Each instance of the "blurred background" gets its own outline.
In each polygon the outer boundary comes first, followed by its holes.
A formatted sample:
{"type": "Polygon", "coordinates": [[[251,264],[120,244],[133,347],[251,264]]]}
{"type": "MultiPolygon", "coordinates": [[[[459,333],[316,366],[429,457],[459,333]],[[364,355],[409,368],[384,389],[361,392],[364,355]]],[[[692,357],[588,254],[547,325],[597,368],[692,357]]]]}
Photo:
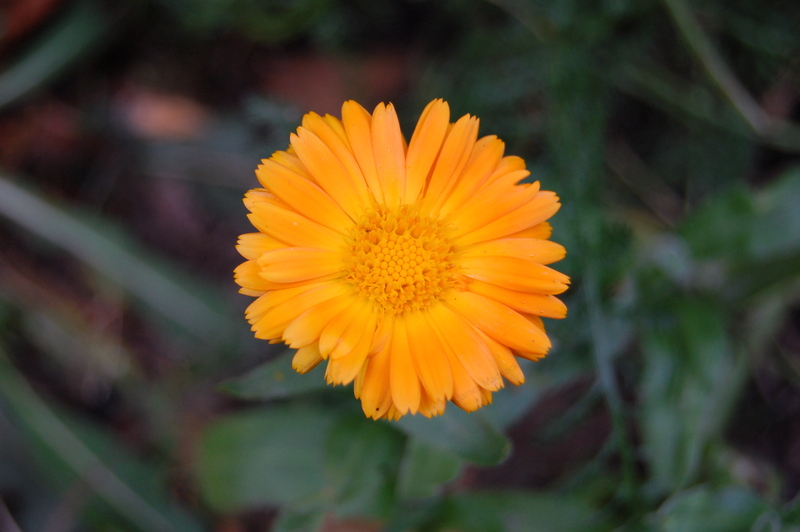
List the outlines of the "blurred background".
{"type": "Polygon", "coordinates": [[[0,4],[0,532],[140,531],[144,532],[379,531],[799,531],[800,514],[800,7],[796,0],[488,0],[9,0],[0,4]],[[449,101],[454,117],[469,113],[481,118],[481,133],[502,137],[509,153],[525,157],[534,179],[563,198],[552,236],[569,250],[557,268],[572,277],[567,320],[547,322],[555,346],[546,360],[525,366],[528,383],[496,393],[494,404],[468,416],[451,404],[442,418],[405,417],[400,423],[368,422],[349,388],[325,388],[321,369],[298,379],[284,347],[254,340],[241,314],[251,298],[237,294],[231,271],[242,260],[233,248],[238,234],[251,231],[241,200],[259,160],[284,147],[305,111],[338,114],[343,100],[355,99],[369,109],[382,100],[395,102],[408,137],[425,103],[438,96],[449,101]]]}

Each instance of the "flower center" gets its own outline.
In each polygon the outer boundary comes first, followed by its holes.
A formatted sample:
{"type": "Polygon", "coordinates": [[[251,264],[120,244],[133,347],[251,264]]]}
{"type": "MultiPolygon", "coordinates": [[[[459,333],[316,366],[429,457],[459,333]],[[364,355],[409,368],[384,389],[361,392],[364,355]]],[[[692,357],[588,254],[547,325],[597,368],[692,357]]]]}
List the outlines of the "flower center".
{"type": "Polygon", "coordinates": [[[397,208],[378,207],[374,211],[366,213],[352,231],[345,278],[353,284],[362,296],[376,303],[386,311],[396,314],[425,308],[438,299],[446,289],[461,284],[454,262],[454,246],[446,236],[446,225],[440,220],[420,216],[415,208],[404,205],[397,208]]]}

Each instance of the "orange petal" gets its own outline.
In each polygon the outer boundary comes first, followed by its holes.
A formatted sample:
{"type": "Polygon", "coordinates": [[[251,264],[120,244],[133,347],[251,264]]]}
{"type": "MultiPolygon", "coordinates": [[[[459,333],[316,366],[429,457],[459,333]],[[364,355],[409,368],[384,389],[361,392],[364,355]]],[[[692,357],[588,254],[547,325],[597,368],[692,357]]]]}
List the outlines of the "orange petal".
{"type": "Polygon", "coordinates": [[[392,104],[385,105],[381,103],[375,109],[372,116],[371,129],[374,157],[377,174],[383,194],[385,203],[390,206],[399,205],[403,199],[406,178],[405,171],[405,161],[404,142],[395,110],[392,104]]]}
{"type": "Polygon", "coordinates": [[[529,238],[507,238],[505,239],[493,240],[472,245],[465,250],[463,256],[471,257],[503,256],[520,258],[542,264],[549,264],[563,259],[566,254],[564,247],[552,241],[529,238]]]}
{"type": "Polygon", "coordinates": [[[525,379],[524,374],[511,350],[489,337],[484,332],[478,331],[482,338],[487,344],[494,357],[502,376],[510,382],[516,385],[524,383],[525,379]]]}
{"type": "Polygon", "coordinates": [[[560,319],[566,317],[567,311],[566,305],[557,298],[552,295],[515,291],[482,281],[474,280],[467,285],[469,291],[495,300],[519,312],[552,318],[560,319]]]}
{"type": "Polygon", "coordinates": [[[362,366],[354,381],[353,389],[355,398],[360,400],[362,393],[363,387],[368,365],[369,365],[369,359],[367,359],[362,366]]]}
{"type": "Polygon", "coordinates": [[[252,212],[255,205],[259,203],[269,203],[285,209],[293,210],[288,205],[266,189],[262,188],[256,188],[247,191],[243,199],[243,202],[248,211],[252,212]]]}
{"type": "Polygon", "coordinates": [[[309,113],[303,117],[303,126],[316,135],[331,151],[344,168],[363,206],[371,205],[372,199],[363,174],[349,144],[342,124],[336,118],[329,115],[324,119],[315,113],[309,113]]]}
{"type": "Polygon", "coordinates": [[[283,338],[291,348],[301,348],[314,343],[319,351],[318,341],[322,331],[329,322],[345,308],[353,303],[355,297],[351,294],[344,295],[330,299],[311,308],[300,315],[287,326],[283,334],[283,338]]]}
{"type": "Polygon", "coordinates": [[[267,251],[280,248],[285,246],[285,244],[267,235],[260,233],[248,233],[240,235],[236,247],[237,251],[245,258],[249,260],[257,259],[263,253],[267,251]]]}
{"type": "Polygon", "coordinates": [[[327,114],[322,118],[327,124],[341,139],[345,144],[348,150],[352,151],[347,135],[342,122],[339,118],[329,114],[327,114]]]}
{"type": "Polygon", "coordinates": [[[530,201],[511,212],[464,236],[457,239],[461,245],[467,245],[492,239],[502,238],[513,233],[517,232],[540,223],[548,219],[556,213],[560,207],[557,196],[551,191],[541,191],[530,201]]]}
{"type": "MultiPolygon", "coordinates": [[[[362,370],[366,362],[368,356],[374,333],[374,326],[377,318],[373,317],[371,325],[373,330],[370,332],[370,323],[365,327],[360,323],[355,327],[361,334],[357,336],[357,341],[345,355],[336,357],[336,349],[332,354],[329,360],[329,368],[331,371],[331,382],[334,384],[348,384],[356,378],[362,370]]],[[[343,345],[344,341],[337,346],[337,350],[343,345]]],[[[357,324],[351,324],[350,328],[357,324]]]]}
{"type": "Polygon", "coordinates": [[[538,353],[545,354],[550,349],[551,344],[546,334],[523,316],[506,306],[493,300],[480,295],[469,292],[458,292],[453,290],[447,293],[445,297],[446,303],[477,328],[498,342],[515,350],[530,353],[538,353]]]}
{"type": "Polygon", "coordinates": [[[326,383],[333,385],[346,385],[353,381],[367,364],[367,350],[354,350],[346,356],[337,359],[329,358],[325,375],[326,383]]]}
{"type": "Polygon", "coordinates": [[[368,205],[365,198],[359,194],[359,189],[341,162],[327,145],[316,135],[304,127],[299,127],[296,134],[290,135],[291,143],[303,163],[323,190],[331,196],[347,215],[356,220],[368,205]]]}
{"type": "Polygon", "coordinates": [[[416,372],[408,341],[406,321],[402,316],[395,320],[395,325],[391,341],[390,384],[393,402],[399,413],[403,415],[410,411],[413,415],[418,411],[421,395],[419,378],[416,372]]]}
{"type": "Polygon", "coordinates": [[[543,222],[507,236],[507,238],[533,238],[545,240],[550,238],[552,234],[552,226],[547,222],[543,222]]]}
{"type": "Polygon", "coordinates": [[[272,290],[251,303],[245,311],[245,317],[251,325],[265,314],[270,309],[302,293],[327,284],[322,282],[312,283],[305,282],[298,286],[282,289],[272,290]]]}
{"type": "Polygon", "coordinates": [[[254,297],[258,297],[262,295],[264,295],[265,291],[263,290],[258,290],[244,287],[240,287],[239,292],[241,294],[250,296],[254,297]]]}
{"type": "Polygon", "coordinates": [[[434,304],[429,309],[428,315],[430,325],[438,334],[439,340],[445,349],[453,353],[472,379],[482,387],[495,390],[502,387],[502,380],[495,360],[488,347],[472,325],[445,305],[441,304],[434,304]]]}
{"type": "Polygon", "coordinates": [[[362,409],[367,417],[378,419],[385,416],[392,404],[392,397],[390,389],[390,365],[391,357],[389,343],[384,348],[369,359],[361,390],[362,409]]]}
{"type": "Polygon", "coordinates": [[[516,185],[514,184],[530,174],[526,169],[508,174],[489,187],[481,191],[468,200],[457,210],[451,214],[450,219],[456,229],[454,234],[455,238],[480,228],[511,212],[535,198],[539,191],[539,183],[516,185]]]}
{"type": "Polygon", "coordinates": [[[461,271],[465,276],[513,290],[535,292],[545,294],[560,294],[568,288],[569,277],[549,267],[533,262],[513,257],[492,256],[480,257],[471,257],[465,256],[460,260],[461,271]]]}
{"type": "Polygon", "coordinates": [[[243,263],[236,267],[234,271],[234,278],[235,282],[245,289],[252,291],[265,292],[272,289],[275,284],[263,279],[260,275],[260,268],[256,262],[252,260],[243,263]]]}
{"type": "Polygon", "coordinates": [[[546,332],[544,323],[542,319],[538,316],[532,315],[525,315],[526,318],[543,331],[546,332]]]}
{"type": "MultiPolygon", "coordinates": [[[[298,174],[315,183],[316,183],[313,177],[297,155],[294,153],[290,153],[286,151],[276,151],[270,159],[298,174]]],[[[262,163],[266,162],[262,159],[262,163]]]]}
{"type": "Polygon", "coordinates": [[[453,391],[453,380],[448,360],[438,336],[429,323],[430,318],[419,312],[411,312],[406,317],[409,347],[414,361],[416,370],[424,389],[432,400],[451,398],[453,391]]]}
{"type": "Polygon", "coordinates": [[[252,326],[255,336],[262,339],[273,339],[282,337],[283,333],[287,326],[301,314],[313,307],[325,301],[349,292],[351,289],[341,283],[328,283],[297,295],[275,306],[264,313],[252,326]]]}
{"type": "MultiPolygon", "coordinates": [[[[308,285],[309,281],[300,281],[288,283],[282,283],[270,281],[264,278],[261,274],[261,268],[256,261],[248,261],[239,265],[234,271],[234,280],[250,295],[260,295],[265,292],[299,287],[308,285]]],[[[316,279],[312,282],[319,282],[332,280],[338,277],[337,273],[316,279]]]]}
{"type": "Polygon", "coordinates": [[[451,401],[459,407],[468,412],[471,412],[478,409],[483,405],[481,393],[481,389],[469,375],[463,366],[449,349],[445,350],[451,368],[453,379],[453,392],[451,401]]]}
{"type": "Polygon", "coordinates": [[[342,107],[342,122],[354,155],[358,163],[367,184],[375,200],[379,203],[384,203],[384,198],[379,178],[377,173],[372,141],[371,123],[372,119],[368,111],[354,101],[346,101],[342,107]]]}
{"type": "Polygon", "coordinates": [[[389,408],[384,416],[384,418],[390,421],[395,421],[400,419],[404,414],[397,409],[396,405],[392,404],[389,408]]]}
{"type": "Polygon", "coordinates": [[[386,316],[379,318],[379,319],[372,347],[370,350],[370,354],[372,355],[383,349],[390,339],[393,326],[393,320],[386,316]]]}
{"type": "Polygon", "coordinates": [[[440,98],[429,103],[423,111],[418,122],[409,144],[406,160],[406,186],[404,203],[413,204],[423,191],[434,162],[438,155],[449,126],[449,120],[450,112],[448,104],[440,98]]]}
{"type": "Polygon", "coordinates": [[[320,336],[320,352],[327,358],[340,342],[345,331],[352,322],[361,316],[367,305],[365,301],[360,298],[355,298],[351,305],[347,306],[338,314],[332,318],[323,330],[320,336]]]}
{"type": "Polygon", "coordinates": [[[261,276],[270,281],[281,283],[286,283],[309,280],[341,272],[344,267],[340,252],[322,249],[294,247],[285,247],[263,253],[257,262],[261,268],[261,276]]]}
{"type": "Polygon", "coordinates": [[[315,343],[298,350],[295,354],[292,361],[292,366],[294,370],[301,374],[307,373],[313,369],[323,360],[315,343]]]}
{"type": "Polygon", "coordinates": [[[429,418],[443,414],[446,406],[446,399],[443,398],[438,400],[432,399],[423,388],[421,395],[419,413],[429,418]]]}
{"type": "Polygon", "coordinates": [[[269,203],[258,203],[253,206],[253,212],[248,216],[256,227],[261,231],[292,246],[325,249],[340,249],[344,237],[340,234],[297,213],[269,203]]]}
{"type": "Polygon", "coordinates": [[[484,406],[488,404],[492,404],[492,392],[483,388],[480,388],[481,398],[481,405],[484,406]]]}
{"type": "Polygon", "coordinates": [[[341,335],[339,341],[335,347],[331,352],[330,357],[336,359],[347,355],[357,348],[357,346],[365,342],[365,356],[370,352],[376,332],[379,316],[372,304],[363,301],[352,304],[355,309],[355,317],[341,335]]]}
{"type": "Polygon", "coordinates": [[[277,197],[282,200],[295,211],[318,223],[341,232],[346,232],[352,227],[353,223],[335,201],[321,188],[309,180],[273,161],[266,160],[255,172],[260,182],[277,197]]]}
{"type": "Polygon", "coordinates": [[[439,211],[442,216],[448,215],[467,201],[480,187],[493,172],[501,158],[504,150],[504,143],[495,136],[487,136],[477,141],[474,146],[468,162],[457,182],[452,192],[448,195],[439,211]]]}
{"type": "Polygon", "coordinates": [[[245,318],[251,325],[263,316],[268,310],[274,306],[270,301],[268,297],[272,293],[267,293],[259,297],[249,304],[245,311],[245,318]]]}
{"type": "Polygon", "coordinates": [[[520,170],[524,170],[526,167],[525,161],[521,157],[515,156],[506,156],[501,159],[493,172],[485,182],[481,186],[479,190],[485,189],[499,179],[503,178],[506,174],[520,170]]]}
{"type": "Polygon", "coordinates": [[[469,115],[465,115],[454,124],[448,133],[435,164],[427,189],[424,194],[423,205],[423,210],[429,212],[433,211],[439,207],[455,185],[458,177],[469,160],[470,154],[477,138],[479,123],[478,119],[469,115]]]}

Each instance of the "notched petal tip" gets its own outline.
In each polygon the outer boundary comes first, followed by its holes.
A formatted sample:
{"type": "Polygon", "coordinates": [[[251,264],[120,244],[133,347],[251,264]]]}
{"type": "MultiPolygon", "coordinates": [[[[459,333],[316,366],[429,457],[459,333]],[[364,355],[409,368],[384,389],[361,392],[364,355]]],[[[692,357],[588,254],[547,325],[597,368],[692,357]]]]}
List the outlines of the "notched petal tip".
{"type": "Polygon", "coordinates": [[[312,345],[298,349],[292,360],[292,366],[294,370],[301,374],[305,374],[312,370],[323,360],[316,344],[312,344],[312,345]]]}

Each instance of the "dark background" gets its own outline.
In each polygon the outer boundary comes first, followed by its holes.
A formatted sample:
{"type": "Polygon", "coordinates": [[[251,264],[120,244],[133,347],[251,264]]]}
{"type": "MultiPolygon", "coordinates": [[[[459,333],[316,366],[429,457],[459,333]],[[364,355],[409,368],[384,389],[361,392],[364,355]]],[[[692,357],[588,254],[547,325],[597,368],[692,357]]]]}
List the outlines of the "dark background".
{"type": "Polygon", "coordinates": [[[460,530],[469,531],[531,530],[800,531],[800,70],[800,8],[795,0],[400,1],[344,0],[16,0],[0,7],[0,531],[73,531],[460,530]],[[233,248],[238,234],[251,231],[241,200],[259,160],[284,147],[306,111],[339,115],[342,102],[353,98],[370,110],[379,102],[395,102],[407,137],[425,104],[437,96],[449,101],[454,119],[468,112],[481,118],[481,134],[496,134],[506,142],[506,153],[524,156],[534,177],[563,199],[552,237],[569,251],[557,268],[572,277],[568,319],[546,323],[555,348],[544,361],[526,366],[527,384],[497,393],[495,404],[469,416],[451,406],[440,420],[406,419],[398,424],[366,422],[351,391],[324,389],[321,369],[299,379],[288,370],[285,348],[254,340],[241,313],[251,299],[237,294],[231,271],[242,260],[233,248]]]}

